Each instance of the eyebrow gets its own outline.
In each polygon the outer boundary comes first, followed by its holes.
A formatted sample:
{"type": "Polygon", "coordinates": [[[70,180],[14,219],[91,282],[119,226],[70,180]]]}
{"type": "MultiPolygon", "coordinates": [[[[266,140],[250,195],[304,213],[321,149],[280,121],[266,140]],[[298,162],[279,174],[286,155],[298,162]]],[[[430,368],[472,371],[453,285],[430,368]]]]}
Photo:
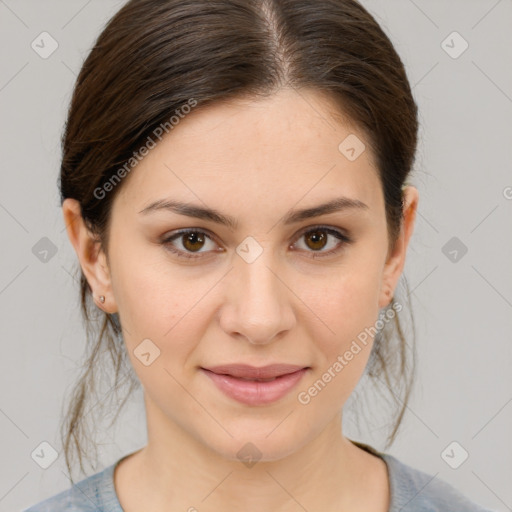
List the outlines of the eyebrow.
{"type": "MultiPolygon", "coordinates": [[[[162,199],[151,203],[138,213],[145,215],[157,211],[168,211],[182,215],[200,219],[207,220],[236,229],[238,222],[236,218],[222,213],[217,210],[175,200],[167,199],[162,199]]],[[[288,225],[300,222],[304,220],[331,213],[346,210],[369,210],[368,205],[359,200],[341,196],[323,204],[308,208],[297,210],[291,210],[284,216],[283,221],[284,225],[288,225]]]]}

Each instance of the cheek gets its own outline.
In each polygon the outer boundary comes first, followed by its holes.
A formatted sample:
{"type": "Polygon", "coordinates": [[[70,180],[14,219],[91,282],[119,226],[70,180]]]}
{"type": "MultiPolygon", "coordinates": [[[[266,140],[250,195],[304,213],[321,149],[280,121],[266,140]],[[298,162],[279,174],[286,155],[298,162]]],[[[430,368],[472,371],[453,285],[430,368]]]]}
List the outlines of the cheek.
{"type": "Polygon", "coordinates": [[[186,370],[184,366],[201,338],[200,302],[196,307],[201,294],[199,289],[185,286],[184,278],[177,276],[170,277],[159,271],[157,266],[143,265],[136,271],[127,264],[117,276],[116,291],[120,298],[118,305],[124,332],[124,342],[133,368],[142,386],[155,402],[165,404],[170,400],[177,405],[187,402],[179,382],[183,381],[182,375],[186,370]]]}
{"type": "Polygon", "coordinates": [[[118,227],[117,237],[112,239],[112,286],[118,309],[128,331],[132,332],[137,331],[140,335],[147,336],[150,331],[154,336],[162,337],[184,314],[189,304],[190,287],[186,282],[186,275],[170,263],[164,248],[147,242],[131,233],[125,233],[118,227]]]}
{"type": "Polygon", "coordinates": [[[378,271],[373,266],[365,265],[357,268],[339,272],[339,278],[333,271],[333,276],[319,288],[316,288],[308,294],[301,295],[304,301],[318,316],[324,323],[324,338],[331,338],[339,348],[341,344],[356,336],[367,327],[374,324],[377,319],[379,311],[378,302],[380,286],[378,271]]]}
{"type": "Polygon", "coordinates": [[[205,277],[199,270],[195,272],[190,268],[181,268],[171,262],[154,248],[143,257],[132,252],[126,257],[120,258],[112,279],[121,321],[124,329],[124,339],[134,368],[143,384],[151,385],[156,372],[148,371],[137,359],[138,348],[143,340],[149,339],[156,347],[155,352],[159,354],[150,367],[160,369],[157,374],[167,380],[164,368],[178,377],[177,373],[187,372],[187,362],[201,340],[210,318],[212,307],[208,308],[208,294],[214,286],[218,276],[205,277]]]}
{"type": "Polygon", "coordinates": [[[319,388],[324,389],[318,404],[331,402],[344,403],[359,380],[366,366],[371,350],[375,333],[374,327],[379,315],[378,300],[379,284],[377,272],[366,266],[367,268],[344,274],[337,279],[332,279],[320,289],[300,296],[319,319],[319,322],[305,321],[305,325],[314,326],[309,333],[310,339],[314,341],[318,359],[316,379],[320,377],[319,388]]]}
{"type": "Polygon", "coordinates": [[[146,269],[138,273],[127,277],[121,286],[119,291],[121,298],[119,305],[122,319],[126,320],[126,324],[131,336],[154,338],[155,342],[163,346],[171,342],[176,343],[182,336],[184,330],[189,332],[198,321],[198,303],[207,290],[206,287],[187,286],[185,282],[177,276],[171,279],[152,269],[146,269]]]}

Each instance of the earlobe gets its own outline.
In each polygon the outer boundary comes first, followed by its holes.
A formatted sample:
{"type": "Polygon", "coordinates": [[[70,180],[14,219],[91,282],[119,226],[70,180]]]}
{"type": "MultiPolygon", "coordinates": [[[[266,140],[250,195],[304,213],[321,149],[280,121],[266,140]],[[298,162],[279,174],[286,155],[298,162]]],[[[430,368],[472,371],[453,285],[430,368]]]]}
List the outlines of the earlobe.
{"type": "Polygon", "coordinates": [[[99,239],[88,229],[82,217],[79,201],[67,197],[62,204],[64,221],[69,239],[74,248],[83,272],[91,288],[95,302],[101,309],[109,313],[116,313],[115,304],[112,304],[113,298],[111,284],[110,274],[105,254],[101,247],[99,239]],[[102,301],[100,297],[105,297],[102,301]]]}

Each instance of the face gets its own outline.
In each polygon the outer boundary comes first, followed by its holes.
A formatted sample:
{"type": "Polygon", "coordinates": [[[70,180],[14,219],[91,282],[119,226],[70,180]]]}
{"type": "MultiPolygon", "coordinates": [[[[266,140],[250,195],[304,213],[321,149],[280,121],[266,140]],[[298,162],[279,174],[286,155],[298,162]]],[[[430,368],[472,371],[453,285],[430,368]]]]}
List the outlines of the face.
{"type": "MultiPolygon", "coordinates": [[[[339,416],[343,406],[364,371],[374,337],[360,334],[375,326],[380,309],[389,303],[401,271],[414,216],[409,214],[396,250],[389,254],[383,193],[371,152],[361,132],[332,115],[335,107],[319,93],[284,90],[270,99],[254,101],[238,100],[190,112],[128,175],[113,203],[108,250],[101,275],[98,266],[83,264],[91,286],[107,297],[104,309],[119,313],[128,354],[144,390],[151,423],[182,429],[207,448],[233,460],[246,441],[258,446],[264,461],[282,458],[309,442],[339,416]],[[281,362],[307,369],[294,386],[280,398],[250,405],[224,393],[202,368],[238,363],[259,367],[281,362]],[[156,201],[178,202],[216,211],[220,216],[196,217],[167,208],[150,207],[156,201]],[[363,204],[322,213],[316,216],[293,216],[294,212],[311,209],[343,197],[363,204]],[[367,147],[355,160],[347,158],[338,146],[348,135],[357,136],[367,147]],[[216,222],[221,215],[234,221],[230,224],[216,222]],[[352,358],[343,357],[352,348],[352,358]]],[[[412,213],[417,200],[415,188],[407,189],[412,213]]]]}

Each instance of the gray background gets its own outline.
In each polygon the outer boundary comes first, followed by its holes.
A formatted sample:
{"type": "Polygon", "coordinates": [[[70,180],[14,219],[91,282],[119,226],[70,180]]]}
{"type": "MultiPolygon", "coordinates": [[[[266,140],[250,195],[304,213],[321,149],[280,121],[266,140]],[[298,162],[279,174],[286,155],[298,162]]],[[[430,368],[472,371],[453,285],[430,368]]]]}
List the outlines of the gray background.
{"type": "MultiPolygon", "coordinates": [[[[404,61],[421,111],[421,138],[413,182],[420,192],[419,213],[404,272],[410,285],[417,328],[418,380],[398,441],[387,451],[405,462],[451,483],[472,499],[498,511],[512,510],[512,371],[512,171],[512,0],[363,0],[391,38],[404,61]],[[469,453],[469,458],[457,469],[450,468],[440,454],[454,440],[469,453]],[[469,43],[469,48],[456,59],[444,50],[459,51],[461,41],[448,39],[451,50],[441,43],[455,30],[469,43]],[[453,243],[459,255],[455,262],[445,246],[455,236],[453,243]],[[468,252],[460,257],[463,243],[468,252]]],[[[69,487],[62,454],[45,470],[33,461],[31,454],[44,440],[60,451],[58,428],[63,398],[74,381],[85,338],[78,309],[78,284],[73,277],[77,259],[64,230],[57,189],[61,134],[72,87],[81,63],[107,20],[124,2],[99,0],[0,0],[1,48],[0,94],[2,167],[0,193],[1,260],[0,273],[0,335],[2,339],[0,421],[1,438],[0,511],[19,510],[69,487]],[[42,59],[30,46],[42,31],[48,31],[60,46],[48,59],[42,59]],[[56,254],[43,263],[32,251],[42,237],[48,237],[56,247],[56,254]]],[[[145,444],[145,421],[141,412],[142,396],[139,391],[117,424],[123,426],[105,434],[100,450],[101,462],[98,470],[145,444]]],[[[382,448],[384,425],[374,424],[352,434],[352,421],[346,421],[347,435],[382,448]]]]}

